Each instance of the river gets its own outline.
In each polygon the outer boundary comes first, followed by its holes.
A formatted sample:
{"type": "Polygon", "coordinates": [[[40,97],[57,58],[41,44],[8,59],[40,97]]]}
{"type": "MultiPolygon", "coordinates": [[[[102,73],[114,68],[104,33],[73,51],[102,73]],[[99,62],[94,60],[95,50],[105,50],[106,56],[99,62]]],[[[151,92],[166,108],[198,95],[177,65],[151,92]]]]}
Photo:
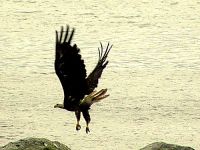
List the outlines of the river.
{"type": "Polygon", "coordinates": [[[127,0],[123,1],[117,0],[101,0],[97,1],[87,0],[43,0],[9,0],[1,1],[0,12],[0,98],[0,145],[26,137],[42,137],[62,142],[75,150],[105,150],[130,149],[136,150],[150,143],[160,141],[189,146],[200,150],[200,51],[200,2],[196,0],[171,0],[167,1],[161,0],[127,0]],[[98,50],[100,40],[105,45],[109,42],[114,45],[108,57],[109,63],[102,76],[98,89],[108,88],[109,97],[101,102],[93,106],[90,111],[91,115],[90,134],[85,134],[85,120],[81,121],[82,128],[78,133],[75,129],[76,119],[73,113],[64,110],[52,108],[55,104],[63,102],[63,94],[61,86],[54,70],[55,36],[55,30],[59,30],[61,25],[68,24],[76,29],[73,43],[77,44],[85,61],[88,74],[95,67],[98,57],[98,50]]]}

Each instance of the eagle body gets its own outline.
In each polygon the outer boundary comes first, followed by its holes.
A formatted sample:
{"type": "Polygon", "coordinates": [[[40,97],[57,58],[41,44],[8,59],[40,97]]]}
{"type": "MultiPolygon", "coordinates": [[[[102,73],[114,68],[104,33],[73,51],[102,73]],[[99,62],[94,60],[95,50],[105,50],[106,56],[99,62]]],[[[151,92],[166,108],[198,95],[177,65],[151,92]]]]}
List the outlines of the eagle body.
{"type": "Polygon", "coordinates": [[[75,30],[74,28],[70,33],[68,25],[65,32],[62,26],[59,34],[56,30],[56,42],[55,61],[54,65],[55,67],[55,71],[61,83],[63,89],[64,95],[64,100],[63,104],[58,104],[54,106],[65,109],[69,111],[74,111],[76,115],[77,121],[76,129],[79,130],[80,128],[79,122],[81,114],[82,113],[87,125],[86,130],[87,134],[89,131],[88,125],[90,121],[90,117],[89,112],[90,106],[94,103],[109,96],[110,95],[105,95],[108,89],[103,89],[98,92],[94,91],[98,84],[98,81],[101,76],[104,69],[107,66],[108,62],[106,59],[110,50],[113,47],[108,44],[104,52],[101,42],[101,48],[98,48],[99,52],[99,58],[96,66],[92,72],[87,76],[84,61],[80,54],[80,50],[75,43],[73,46],[71,43],[75,30]]]}

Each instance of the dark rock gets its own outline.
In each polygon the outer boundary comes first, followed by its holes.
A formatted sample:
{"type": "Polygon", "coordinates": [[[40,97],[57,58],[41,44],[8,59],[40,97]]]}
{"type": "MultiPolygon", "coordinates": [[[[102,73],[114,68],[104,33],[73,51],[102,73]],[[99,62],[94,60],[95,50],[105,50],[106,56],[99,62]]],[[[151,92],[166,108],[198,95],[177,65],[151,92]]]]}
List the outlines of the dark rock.
{"type": "Polygon", "coordinates": [[[145,147],[139,150],[195,150],[193,148],[189,147],[181,146],[172,144],[168,144],[163,142],[157,142],[150,144],[145,147]]]}
{"type": "Polygon", "coordinates": [[[0,150],[72,150],[66,146],[65,145],[60,143],[56,141],[51,141],[44,138],[26,138],[15,142],[11,142],[6,145],[2,147],[0,147],[0,150]]]}

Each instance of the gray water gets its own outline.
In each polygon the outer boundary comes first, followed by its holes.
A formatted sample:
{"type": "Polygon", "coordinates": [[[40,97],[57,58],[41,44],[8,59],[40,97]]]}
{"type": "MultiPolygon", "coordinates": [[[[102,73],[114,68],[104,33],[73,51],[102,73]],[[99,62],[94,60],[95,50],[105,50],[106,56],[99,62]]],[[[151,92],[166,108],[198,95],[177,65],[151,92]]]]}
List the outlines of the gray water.
{"type": "Polygon", "coordinates": [[[43,1],[37,0],[2,0],[0,7],[0,111],[0,145],[26,137],[42,137],[62,142],[74,150],[132,149],[136,150],[156,141],[161,141],[190,146],[196,149],[200,149],[200,50],[200,2],[196,0],[171,0],[167,1],[157,0],[145,0],[137,1],[127,0],[123,1],[117,0],[101,0],[97,1],[87,0],[57,0],[47,0],[43,1]],[[101,40],[105,45],[109,41],[114,45],[109,55],[109,64],[102,76],[98,89],[107,88],[110,96],[90,109],[91,115],[90,134],[85,134],[85,122],[81,120],[82,128],[79,132],[74,131],[76,120],[73,113],[63,110],[52,108],[57,103],[63,103],[63,92],[59,81],[54,71],[55,30],[59,30],[61,25],[67,24],[77,29],[73,42],[77,44],[80,49],[89,73],[96,64],[98,53],[97,49],[101,40]]]}

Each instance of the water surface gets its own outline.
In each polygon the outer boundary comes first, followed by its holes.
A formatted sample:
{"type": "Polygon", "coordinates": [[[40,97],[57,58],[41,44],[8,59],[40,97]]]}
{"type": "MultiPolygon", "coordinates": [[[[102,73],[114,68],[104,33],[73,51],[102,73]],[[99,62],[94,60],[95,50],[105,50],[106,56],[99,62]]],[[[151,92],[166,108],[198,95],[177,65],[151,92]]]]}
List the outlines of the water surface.
{"type": "Polygon", "coordinates": [[[61,0],[57,1],[49,0],[44,1],[34,0],[10,0],[1,2],[0,11],[0,57],[0,145],[26,137],[42,137],[62,142],[73,149],[89,149],[93,150],[106,149],[132,149],[136,150],[152,142],[161,141],[190,146],[200,150],[200,94],[200,17],[199,13],[200,7],[198,0],[189,1],[183,0],[171,0],[167,2],[161,0],[121,1],[101,0],[97,2],[90,0],[61,0]],[[53,67],[55,42],[55,30],[66,24],[76,27],[76,33],[73,41],[79,46],[89,73],[95,65],[98,55],[97,48],[101,40],[105,44],[109,41],[115,45],[109,55],[110,62],[101,79],[98,89],[107,88],[111,96],[100,103],[94,105],[90,112],[92,120],[90,125],[91,131],[90,135],[85,134],[85,122],[81,120],[82,130],[78,132],[75,131],[75,124],[76,120],[74,114],[66,111],[52,108],[57,103],[62,103],[63,99],[62,89],[53,67]]]}

